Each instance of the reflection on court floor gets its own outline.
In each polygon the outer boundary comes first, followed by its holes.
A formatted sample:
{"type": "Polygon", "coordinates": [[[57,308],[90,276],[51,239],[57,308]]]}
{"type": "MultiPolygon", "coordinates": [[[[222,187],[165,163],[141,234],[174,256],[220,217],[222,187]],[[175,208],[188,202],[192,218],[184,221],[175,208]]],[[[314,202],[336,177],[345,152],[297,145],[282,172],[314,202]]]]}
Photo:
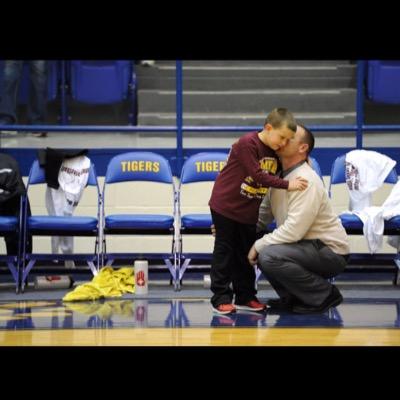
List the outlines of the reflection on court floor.
{"type": "Polygon", "coordinates": [[[194,327],[241,328],[245,327],[254,328],[288,327],[353,328],[400,328],[400,300],[377,299],[369,300],[349,300],[323,314],[307,315],[298,315],[286,312],[276,313],[268,312],[264,313],[240,312],[230,315],[218,315],[213,313],[208,299],[122,299],[84,302],[74,302],[64,303],[60,300],[48,301],[38,301],[0,302],[0,330],[56,329],[119,328],[161,328],[194,327]]]}

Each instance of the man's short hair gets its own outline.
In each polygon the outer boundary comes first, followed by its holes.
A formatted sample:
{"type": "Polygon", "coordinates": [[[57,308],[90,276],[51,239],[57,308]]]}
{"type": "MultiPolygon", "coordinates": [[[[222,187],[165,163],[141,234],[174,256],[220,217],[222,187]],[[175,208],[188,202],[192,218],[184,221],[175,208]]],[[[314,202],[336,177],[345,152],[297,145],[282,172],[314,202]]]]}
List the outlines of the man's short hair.
{"type": "Polygon", "coordinates": [[[273,128],[278,129],[283,126],[287,126],[286,127],[296,133],[297,124],[292,113],[285,108],[276,108],[270,112],[267,117],[264,124],[270,124],[273,128]]]}
{"type": "Polygon", "coordinates": [[[313,135],[311,131],[303,125],[301,124],[299,124],[297,125],[304,129],[304,134],[302,135],[301,142],[304,143],[308,144],[308,147],[307,156],[310,154],[314,147],[315,140],[313,135]]]}

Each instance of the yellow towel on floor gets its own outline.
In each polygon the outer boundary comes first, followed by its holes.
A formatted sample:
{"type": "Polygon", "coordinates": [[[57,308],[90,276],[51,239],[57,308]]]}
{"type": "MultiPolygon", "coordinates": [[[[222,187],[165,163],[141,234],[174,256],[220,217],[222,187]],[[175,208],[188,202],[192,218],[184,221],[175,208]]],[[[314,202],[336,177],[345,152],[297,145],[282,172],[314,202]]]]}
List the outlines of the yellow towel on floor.
{"type": "Polygon", "coordinates": [[[64,296],[63,301],[75,301],[94,300],[106,297],[120,297],[125,293],[134,293],[134,287],[135,285],[133,268],[127,267],[123,267],[114,271],[112,267],[103,267],[100,271],[92,280],[91,282],[85,283],[76,287],[73,291],[68,293],[64,296]]]}

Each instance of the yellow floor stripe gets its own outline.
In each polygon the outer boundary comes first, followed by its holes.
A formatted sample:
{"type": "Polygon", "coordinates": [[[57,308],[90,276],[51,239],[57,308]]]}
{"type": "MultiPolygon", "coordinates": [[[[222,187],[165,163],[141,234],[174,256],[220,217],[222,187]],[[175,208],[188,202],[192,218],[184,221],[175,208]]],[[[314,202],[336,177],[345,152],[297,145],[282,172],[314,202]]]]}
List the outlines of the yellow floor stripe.
{"type": "Polygon", "coordinates": [[[400,329],[375,329],[329,328],[325,329],[319,328],[159,328],[105,329],[98,328],[94,329],[42,330],[0,331],[0,345],[5,346],[139,346],[400,346],[400,329]]]}

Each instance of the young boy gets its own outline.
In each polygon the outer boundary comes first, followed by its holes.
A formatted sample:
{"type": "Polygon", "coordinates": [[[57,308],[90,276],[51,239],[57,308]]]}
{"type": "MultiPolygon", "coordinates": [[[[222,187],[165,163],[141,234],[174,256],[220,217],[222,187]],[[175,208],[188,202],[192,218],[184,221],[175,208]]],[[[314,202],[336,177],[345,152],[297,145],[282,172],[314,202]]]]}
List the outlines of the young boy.
{"type": "Polygon", "coordinates": [[[284,146],[292,139],[296,130],[296,122],[292,114],[286,108],[276,108],[267,117],[262,131],[245,134],[232,146],[227,163],[216,179],[209,203],[216,233],[211,270],[211,290],[213,294],[211,301],[215,313],[228,314],[234,312],[238,309],[254,311],[262,311],[267,307],[257,300],[255,285],[255,271],[249,264],[247,257],[249,251],[256,239],[256,228],[260,203],[270,187],[279,188],[287,190],[304,190],[307,186],[307,181],[299,176],[289,182],[273,175],[278,171],[279,162],[275,151],[284,146]],[[235,305],[231,304],[235,293],[235,305]],[[232,282],[233,290],[229,287],[232,282]]]}

